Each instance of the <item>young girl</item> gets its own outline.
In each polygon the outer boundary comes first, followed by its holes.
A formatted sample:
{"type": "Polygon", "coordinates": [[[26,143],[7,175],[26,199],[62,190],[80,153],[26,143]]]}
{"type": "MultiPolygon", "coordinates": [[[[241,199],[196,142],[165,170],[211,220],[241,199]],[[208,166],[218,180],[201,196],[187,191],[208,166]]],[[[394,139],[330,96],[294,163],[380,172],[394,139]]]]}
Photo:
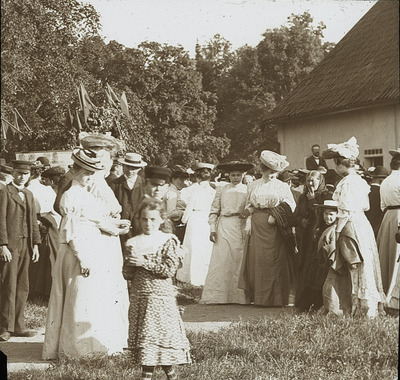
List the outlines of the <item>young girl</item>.
{"type": "Polygon", "coordinates": [[[129,253],[126,257],[123,272],[126,279],[133,280],[130,296],[128,348],[132,351],[134,363],[142,365],[142,379],[151,379],[155,366],[161,365],[169,380],[178,378],[172,365],[190,363],[189,345],[176,301],[176,289],[172,282],[182,258],[183,251],[179,246],[179,241],[175,235],[162,232],[165,211],[160,200],[153,198],[145,198],[141,204],[138,211],[141,234],[128,240],[126,244],[129,253]]]}

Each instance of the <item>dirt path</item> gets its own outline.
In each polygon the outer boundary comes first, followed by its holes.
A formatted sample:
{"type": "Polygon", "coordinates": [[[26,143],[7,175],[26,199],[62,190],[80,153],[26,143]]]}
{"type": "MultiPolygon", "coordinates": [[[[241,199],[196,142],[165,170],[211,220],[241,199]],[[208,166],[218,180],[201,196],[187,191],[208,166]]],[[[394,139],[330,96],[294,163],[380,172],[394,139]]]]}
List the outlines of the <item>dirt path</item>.
{"type": "MultiPolygon", "coordinates": [[[[227,327],[234,322],[255,320],[268,316],[276,315],[282,313],[293,313],[294,311],[289,308],[268,308],[256,307],[248,305],[244,306],[240,305],[206,305],[196,304],[186,306],[182,317],[187,331],[200,332],[216,331],[222,327],[227,327]]],[[[21,338],[13,337],[7,342],[0,342],[0,350],[6,354],[8,359],[8,369],[10,372],[26,368],[46,368],[51,364],[41,359],[44,337],[44,328],[36,336],[29,338],[21,338]]]]}

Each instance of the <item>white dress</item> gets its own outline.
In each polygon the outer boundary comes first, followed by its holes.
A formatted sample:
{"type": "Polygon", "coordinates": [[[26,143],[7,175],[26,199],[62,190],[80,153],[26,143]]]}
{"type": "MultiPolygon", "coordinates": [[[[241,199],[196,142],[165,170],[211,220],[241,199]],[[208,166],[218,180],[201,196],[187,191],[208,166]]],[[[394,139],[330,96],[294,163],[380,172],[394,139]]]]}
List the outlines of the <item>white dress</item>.
{"type": "Polygon", "coordinates": [[[73,180],[71,188],[63,194],[60,205],[63,216],[60,228],[61,240],[61,248],[55,264],[53,281],[48,310],[43,355],[43,359],[54,359],[61,356],[78,357],[99,352],[111,354],[120,352],[127,346],[128,324],[127,316],[129,303],[126,282],[122,276],[122,254],[118,238],[101,232],[98,227],[100,223],[112,222],[104,199],[97,198],[73,180]],[[81,266],[90,268],[90,275],[84,278],[80,272],[81,266]],[[76,251],[72,250],[70,242],[73,241],[76,251]]]}
{"type": "Polygon", "coordinates": [[[244,253],[245,235],[245,220],[240,219],[239,216],[243,211],[246,205],[247,193],[247,186],[243,184],[234,185],[230,184],[217,187],[215,197],[211,207],[209,221],[211,232],[216,232],[216,241],[214,245],[208,272],[202,294],[201,303],[228,303],[247,304],[251,302],[243,290],[238,288],[239,277],[244,253]]]}
{"type": "Polygon", "coordinates": [[[352,313],[365,313],[372,318],[377,315],[379,310],[378,305],[384,301],[384,296],[377,247],[373,230],[371,225],[366,217],[364,212],[369,209],[369,201],[368,196],[370,189],[369,185],[358,175],[354,173],[346,176],[339,182],[333,195],[333,200],[336,200],[338,205],[338,217],[337,230],[340,234],[338,243],[339,247],[343,241],[346,249],[340,248],[342,256],[354,257],[359,256],[357,269],[351,270],[352,286],[352,313]],[[344,231],[351,231],[345,237],[344,231]],[[346,241],[340,240],[342,235],[346,241]]]}
{"type": "Polygon", "coordinates": [[[208,221],[211,205],[215,195],[215,191],[206,180],[202,182],[193,184],[188,190],[186,194],[187,198],[187,205],[181,221],[187,224],[183,245],[187,252],[184,258],[182,266],[177,272],[176,278],[182,282],[188,282],[195,286],[203,286],[207,275],[213,244],[210,240],[210,228],[208,221]]]}

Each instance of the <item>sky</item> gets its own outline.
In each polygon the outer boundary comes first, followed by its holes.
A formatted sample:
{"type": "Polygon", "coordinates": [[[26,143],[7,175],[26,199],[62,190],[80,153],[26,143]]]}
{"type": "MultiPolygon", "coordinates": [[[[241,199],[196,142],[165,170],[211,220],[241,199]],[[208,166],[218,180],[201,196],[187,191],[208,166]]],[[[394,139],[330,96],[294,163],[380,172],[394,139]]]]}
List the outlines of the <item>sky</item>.
{"type": "Polygon", "coordinates": [[[256,0],[84,0],[84,2],[92,4],[101,16],[102,34],[106,41],[115,40],[127,47],[135,47],[143,41],[155,41],[172,45],[181,45],[193,55],[196,42],[202,45],[212,38],[215,34],[219,34],[230,42],[234,50],[246,44],[254,47],[261,41],[263,33],[268,29],[276,28],[286,23],[288,17],[292,14],[301,14],[306,11],[310,12],[314,19],[315,26],[322,21],[326,26],[324,33],[324,40],[337,43],[377,1],[375,0],[256,0]]]}

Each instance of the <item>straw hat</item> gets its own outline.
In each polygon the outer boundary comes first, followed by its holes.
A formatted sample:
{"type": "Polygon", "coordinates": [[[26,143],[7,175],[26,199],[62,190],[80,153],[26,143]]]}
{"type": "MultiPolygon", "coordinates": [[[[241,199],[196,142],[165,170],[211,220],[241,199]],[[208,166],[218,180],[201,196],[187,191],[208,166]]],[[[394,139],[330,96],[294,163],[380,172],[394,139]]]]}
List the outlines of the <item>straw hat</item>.
{"type": "Polygon", "coordinates": [[[313,205],[320,208],[331,209],[337,210],[337,202],[333,200],[327,199],[329,200],[324,200],[324,203],[322,204],[315,204],[313,205]]]}
{"type": "Polygon", "coordinates": [[[118,159],[118,160],[121,164],[138,168],[142,168],[148,165],[147,164],[147,163],[142,160],[142,156],[140,154],[136,153],[127,153],[126,152],[125,157],[118,159]]]}
{"type": "Polygon", "coordinates": [[[283,170],[287,167],[289,166],[289,162],[286,160],[286,156],[267,150],[265,150],[261,152],[260,157],[262,164],[275,171],[279,172],[283,170]]]}
{"type": "Polygon", "coordinates": [[[87,149],[77,148],[79,149],[74,150],[71,156],[72,159],[76,164],[84,169],[91,171],[96,171],[104,169],[104,165],[102,165],[100,161],[97,157],[95,152],[87,149]]]}
{"type": "Polygon", "coordinates": [[[393,157],[399,155],[400,155],[400,148],[396,148],[398,149],[389,150],[389,154],[393,156],[393,157]]]}
{"type": "Polygon", "coordinates": [[[198,162],[194,165],[193,170],[196,171],[202,169],[206,169],[213,170],[215,166],[213,164],[198,162]]]}
{"type": "Polygon", "coordinates": [[[13,169],[25,174],[30,173],[30,170],[31,168],[34,164],[34,162],[22,160],[13,160],[11,163],[13,169]]]}

